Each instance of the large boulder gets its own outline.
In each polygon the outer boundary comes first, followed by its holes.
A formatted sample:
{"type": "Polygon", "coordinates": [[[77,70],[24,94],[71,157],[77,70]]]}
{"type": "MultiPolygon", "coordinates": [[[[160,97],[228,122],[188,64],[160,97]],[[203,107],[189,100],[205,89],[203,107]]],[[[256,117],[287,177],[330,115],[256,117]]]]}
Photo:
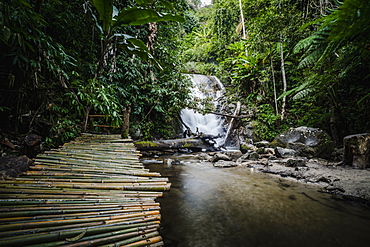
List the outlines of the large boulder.
{"type": "Polygon", "coordinates": [[[329,158],[334,148],[334,144],[329,135],[324,131],[317,128],[313,128],[303,126],[296,128],[291,128],[276,137],[271,144],[276,147],[281,147],[295,150],[298,156],[302,156],[312,158],[314,157],[329,158]]]}
{"type": "Polygon", "coordinates": [[[360,134],[352,135],[344,137],[343,141],[344,147],[344,164],[353,166],[357,168],[362,168],[362,169],[370,167],[370,134],[368,133],[362,133],[364,134],[360,134]]]}

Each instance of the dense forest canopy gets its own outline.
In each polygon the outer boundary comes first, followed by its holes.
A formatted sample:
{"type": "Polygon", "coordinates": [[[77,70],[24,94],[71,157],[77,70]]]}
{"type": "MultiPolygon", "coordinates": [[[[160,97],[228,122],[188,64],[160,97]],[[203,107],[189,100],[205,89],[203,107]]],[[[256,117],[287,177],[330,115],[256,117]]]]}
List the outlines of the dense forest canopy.
{"type": "MultiPolygon", "coordinates": [[[[229,92],[236,100],[240,100],[254,110],[254,120],[261,139],[271,139],[279,132],[290,127],[303,126],[317,127],[327,130],[339,146],[344,135],[370,131],[369,110],[370,39],[369,30],[370,7],[367,0],[346,0],[342,2],[333,0],[214,0],[212,5],[193,11],[193,19],[197,20],[192,31],[184,36],[181,57],[186,69],[191,72],[217,75],[228,86],[229,92]]],[[[198,6],[194,0],[194,6],[198,6]]]]}
{"type": "Polygon", "coordinates": [[[1,97],[0,101],[1,129],[22,133],[34,132],[44,137],[48,141],[59,140],[63,142],[75,137],[85,126],[87,114],[103,114],[109,117],[102,122],[119,126],[121,120],[120,115],[123,108],[130,105],[133,123],[132,128],[141,131],[137,134],[142,138],[169,136],[173,131],[173,126],[177,121],[177,112],[182,108],[188,96],[188,83],[180,72],[177,49],[180,24],[184,18],[180,14],[187,10],[188,6],[185,1],[93,1],[78,0],[68,1],[39,1],[16,0],[0,2],[1,14],[0,22],[1,30],[0,50],[1,68],[1,97]]]}
{"type": "Polygon", "coordinates": [[[72,139],[85,130],[89,114],[101,114],[107,116],[99,121],[103,124],[120,126],[122,110],[131,107],[131,137],[144,139],[174,137],[180,130],[179,113],[182,108],[193,104],[189,98],[190,83],[183,73],[211,74],[218,76],[227,87],[229,101],[240,101],[254,112],[252,119],[260,138],[268,140],[285,129],[303,125],[322,128],[328,131],[339,146],[344,135],[370,131],[370,125],[370,31],[370,7],[367,0],[295,0],[214,0],[211,5],[204,6],[200,0],[151,1],[47,0],[15,0],[0,2],[1,15],[0,20],[0,99],[1,131],[16,134],[36,133],[44,138],[46,145],[53,146],[72,139]]]}

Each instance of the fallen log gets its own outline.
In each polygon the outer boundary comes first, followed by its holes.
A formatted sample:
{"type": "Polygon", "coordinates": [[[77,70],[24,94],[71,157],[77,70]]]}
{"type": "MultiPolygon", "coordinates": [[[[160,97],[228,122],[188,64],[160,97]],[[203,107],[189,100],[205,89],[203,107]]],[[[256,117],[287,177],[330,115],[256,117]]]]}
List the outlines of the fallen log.
{"type": "MultiPolygon", "coordinates": [[[[229,139],[231,134],[231,132],[233,129],[235,121],[235,118],[232,118],[229,124],[226,135],[223,141],[224,142],[220,144],[220,147],[225,147],[225,144],[226,146],[229,139]]],[[[241,106],[241,104],[238,100],[237,105],[234,113],[234,117],[238,116],[240,112],[241,106]]]]}
{"type": "Polygon", "coordinates": [[[208,143],[201,138],[183,138],[181,139],[160,140],[156,141],[140,141],[134,142],[135,145],[138,150],[143,151],[149,151],[153,150],[160,151],[170,150],[187,149],[197,152],[202,151],[218,151],[218,148],[217,148],[211,144],[208,143]]]}

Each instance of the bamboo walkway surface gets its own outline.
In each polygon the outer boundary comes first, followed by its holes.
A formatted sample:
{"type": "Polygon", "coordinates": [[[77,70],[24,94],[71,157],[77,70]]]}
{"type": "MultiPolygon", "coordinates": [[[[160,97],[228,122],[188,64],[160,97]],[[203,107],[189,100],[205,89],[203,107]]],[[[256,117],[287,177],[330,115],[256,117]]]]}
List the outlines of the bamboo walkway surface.
{"type": "Polygon", "coordinates": [[[74,141],[66,144],[61,148],[38,155],[33,166],[19,177],[7,180],[0,180],[0,246],[95,246],[163,246],[163,242],[158,230],[160,222],[160,205],[155,200],[162,195],[163,191],[169,190],[170,183],[158,173],[148,171],[139,161],[140,154],[129,139],[125,140],[116,135],[93,135],[86,134],[74,141]]]}

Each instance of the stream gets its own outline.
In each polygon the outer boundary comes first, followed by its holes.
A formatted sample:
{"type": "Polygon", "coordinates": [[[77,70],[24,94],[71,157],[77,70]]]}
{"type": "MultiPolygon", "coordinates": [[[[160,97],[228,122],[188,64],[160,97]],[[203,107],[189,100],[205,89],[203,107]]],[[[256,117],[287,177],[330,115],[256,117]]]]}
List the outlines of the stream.
{"type": "Polygon", "coordinates": [[[314,185],[302,184],[295,181],[257,172],[244,167],[224,168],[213,167],[212,163],[198,160],[195,153],[155,158],[143,158],[142,161],[151,171],[160,172],[164,177],[168,177],[172,185],[170,191],[164,193],[163,197],[159,199],[162,217],[160,232],[167,247],[175,246],[180,247],[227,247],[246,246],[250,247],[265,246],[301,246],[323,246],[327,247],[334,246],[369,246],[370,240],[370,209],[363,205],[337,199],[328,194],[318,192],[318,188],[314,185]],[[170,164],[170,160],[180,159],[180,164],[170,164]]]}

